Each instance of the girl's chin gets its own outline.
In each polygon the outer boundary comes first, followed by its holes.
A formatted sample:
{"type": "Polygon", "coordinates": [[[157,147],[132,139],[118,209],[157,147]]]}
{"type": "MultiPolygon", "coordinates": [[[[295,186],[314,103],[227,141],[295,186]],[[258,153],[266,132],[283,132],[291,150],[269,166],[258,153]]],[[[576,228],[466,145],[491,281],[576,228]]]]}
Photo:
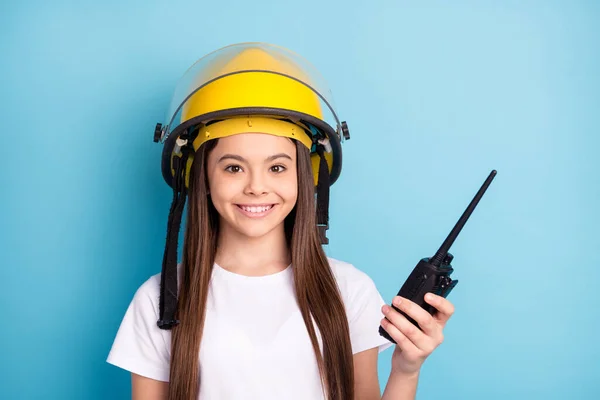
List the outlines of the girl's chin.
{"type": "Polygon", "coordinates": [[[226,225],[225,231],[235,232],[240,236],[245,236],[254,239],[265,236],[275,231],[281,230],[281,232],[284,232],[284,221],[277,223],[273,223],[272,221],[258,220],[245,221],[237,219],[232,223],[227,221],[223,221],[226,225]]]}
{"type": "Polygon", "coordinates": [[[269,226],[270,227],[260,227],[262,228],[257,227],[253,229],[244,227],[236,227],[235,230],[240,236],[249,239],[257,239],[266,237],[275,231],[277,227],[273,227],[269,226]]]}

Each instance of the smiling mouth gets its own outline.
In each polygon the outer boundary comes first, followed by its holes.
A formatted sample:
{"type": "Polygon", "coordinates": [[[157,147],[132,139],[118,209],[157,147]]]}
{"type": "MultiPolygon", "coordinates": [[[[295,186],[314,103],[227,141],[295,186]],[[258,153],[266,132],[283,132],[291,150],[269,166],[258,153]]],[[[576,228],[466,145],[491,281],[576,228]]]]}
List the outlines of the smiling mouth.
{"type": "Polygon", "coordinates": [[[274,208],[276,204],[271,204],[251,205],[247,205],[235,204],[245,215],[253,217],[260,217],[265,215],[274,208]]]}

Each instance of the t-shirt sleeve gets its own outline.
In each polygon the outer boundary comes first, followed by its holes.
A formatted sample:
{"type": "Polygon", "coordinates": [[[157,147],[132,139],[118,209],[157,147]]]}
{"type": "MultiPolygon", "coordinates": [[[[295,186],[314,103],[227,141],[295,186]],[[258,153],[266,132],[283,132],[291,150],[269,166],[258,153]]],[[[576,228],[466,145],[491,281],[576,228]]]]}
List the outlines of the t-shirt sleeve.
{"type": "Polygon", "coordinates": [[[153,379],[165,382],[169,380],[170,340],[170,331],[161,330],[157,325],[158,315],[158,305],[160,282],[158,276],[153,276],[139,287],[130,303],[121,323],[106,362],[136,374],[153,379]]]}
{"type": "Polygon", "coordinates": [[[373,280],[365,273],[356,268],[355,277],[349,287],[350,294],[347,307],[351,342],[353,354],[376,347],[378,347],[380,353],[390,347],[395,345],[379,334],[380,321],[384,316],[381,309],[385,302],[379,292],[373,280]]]}

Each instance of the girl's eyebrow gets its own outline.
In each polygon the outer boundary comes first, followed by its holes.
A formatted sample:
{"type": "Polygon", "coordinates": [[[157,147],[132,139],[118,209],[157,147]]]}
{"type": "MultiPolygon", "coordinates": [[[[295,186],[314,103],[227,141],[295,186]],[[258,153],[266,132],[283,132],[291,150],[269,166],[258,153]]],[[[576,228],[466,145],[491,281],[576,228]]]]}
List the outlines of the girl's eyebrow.
{"type": "MultiPolygon", "coordinates": [[[[236,160],[240,162],[247,163],[247,160],[242,157],[238,155],[232,154],[226,154],[219,158],[218,163],[219,163],[227,159],[231,159],[236,160]]],[[[265,161],[268,162],[273,161],[279,158],[286,158],[290,160],[291,161],[293,161],[291,157],[287,154],[283,153],[279,153],[274,155],[267,157],[265,161]]]]}
{"type": "Polygon", "coordinates": [[[275,159],[282,158],[286,158],[292,161],[292,157],[285,153],[280,153],[269,157],[265,160],[268,162],[269,161],[274,161],[275,159]]]}
{"type": "Polygon", "coordinates": [[[236,160],[242,162],[246,162],[246,160],[242,157],[238,155],[230,154],[225,154],[218,160],[218,164],[219,163],[227,159],[231,159],[236,160]]]}

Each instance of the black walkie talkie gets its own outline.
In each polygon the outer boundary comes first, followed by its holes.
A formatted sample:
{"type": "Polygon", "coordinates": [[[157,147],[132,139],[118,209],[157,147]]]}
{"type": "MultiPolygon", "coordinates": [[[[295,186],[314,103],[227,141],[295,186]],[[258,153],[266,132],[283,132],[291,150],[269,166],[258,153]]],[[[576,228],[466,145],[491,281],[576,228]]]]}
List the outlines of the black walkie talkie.
{"type": "MultiPolygon", "coordinates": [[[[420,260],[398,293],[398,296],[411,300],[423,308],[432,315],[436,312],[436,308],[425,302],[424,297],[426,293],[432,292],[445,298],[457,284],[459,280],[452,280],[450,276],[454,270],[450,264],[454,257],[448,251],[495,176],[497,170],[492,171],[435,255],[431,258],[424,258],[420,260]]],[[[379,334],[394,343],[396,343],[389,335],[381,325],[379,328],[379,334]]],[[[399,309],[392,305],[392,307],[403,315],[412,323],[419,327],[418,323],[399,309]]]]}

